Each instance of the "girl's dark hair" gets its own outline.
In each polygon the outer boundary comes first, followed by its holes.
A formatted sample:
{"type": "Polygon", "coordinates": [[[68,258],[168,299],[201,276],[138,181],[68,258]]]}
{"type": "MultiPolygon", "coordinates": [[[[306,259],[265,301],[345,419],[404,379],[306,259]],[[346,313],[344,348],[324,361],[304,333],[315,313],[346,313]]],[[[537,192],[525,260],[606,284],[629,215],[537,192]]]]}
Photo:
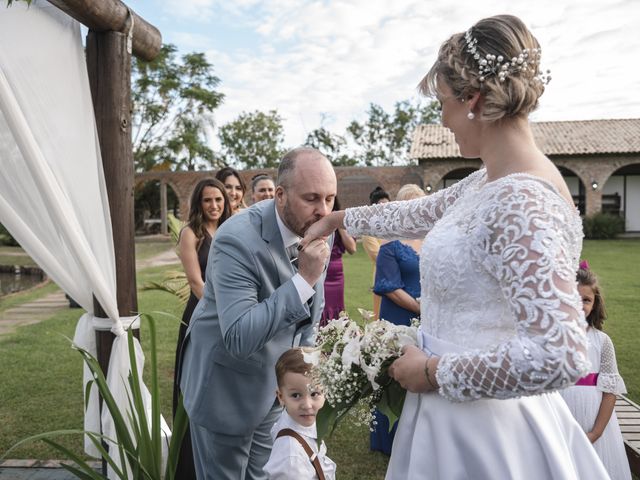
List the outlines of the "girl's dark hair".
{"type": "Polygon", "coordinates": [[[205,187],[212,187],[218,189],[221,193],[224,199],[224,206],[222,214],[217,225],[218,227],[224,223],[231,215],[230,201],[222,182],[215,178],[205,178],[197,183],[191,195],[190,202],[187,226],[191,228],[198,240],[198,248],[207,234],[204,218],[204,212],[202,208],[202,198],[205,187]]]}
{"type": "Polygon", "coordinates": [[[243,179],[237,170],[231,167],[225,167],[216,172],[215,178],[219,180],[224,184],[226,178],[232,175],[236,177],[238,180],[242,189],[244,195],[247,190],[246,185],[243,179]]]}
{"type": "Polygon", "coordinates": [[[604,299],[596,275],[590,270],[582,268],[578,270],[576,278],[579,285],[589,287],[592,289],[594,296],[594,304],[590,314],[586,319],[589,325],[599,330],[603,330],[603,324],[607,317],[604,303],[604,299]]]}
{"type": "Polygon", "coordinates": [[[382,187],[378,186],[370,193],[369,197],[370,203],[371,205],[379,203],[381,199],[386,199],[390,201],[390,196],[382,187]]]}

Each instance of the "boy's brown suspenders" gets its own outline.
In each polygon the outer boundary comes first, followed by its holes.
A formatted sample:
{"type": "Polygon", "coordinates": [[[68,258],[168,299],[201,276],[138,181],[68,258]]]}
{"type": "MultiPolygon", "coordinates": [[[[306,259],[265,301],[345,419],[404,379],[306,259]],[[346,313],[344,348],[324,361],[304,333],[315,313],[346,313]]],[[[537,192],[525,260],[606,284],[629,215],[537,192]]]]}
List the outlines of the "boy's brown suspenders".
{"type": "Polygon", "coordinates": [[[283,436],[290,436],[295,438],[301,445],[304,449],[308,456],[315,470],[319,480],[325,480],[325,477],[317,455],[308,444],[300,434],[289,428],[286,428],[279,431],[276,438],[279,438],[283,436]]]}

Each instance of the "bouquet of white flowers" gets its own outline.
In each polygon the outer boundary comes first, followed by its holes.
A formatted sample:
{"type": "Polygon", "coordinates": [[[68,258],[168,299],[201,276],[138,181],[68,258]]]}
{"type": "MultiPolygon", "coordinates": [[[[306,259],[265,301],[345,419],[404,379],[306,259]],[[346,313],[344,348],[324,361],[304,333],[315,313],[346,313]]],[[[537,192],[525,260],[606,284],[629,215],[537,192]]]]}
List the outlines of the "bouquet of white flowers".
{"type": "MultiPolygon", "coordinates": [[[[334,430],[341,419],[358,404],[367,404],[366,414],[358,420],[370,424],[373,418],[372,414],[374,407],[389,417],[390,428],[400,415],[406,392],[399,384],[388,375],[388,367],[400,355],[404,345],[417,345],[417,328],[414,324],[410,326],[396,325],[384,320],[378,320],[367,323],[363,329],[343,311],[340,318],[333,320],[318,330],[315,348],[305,352],[305,361],[314,366],[312,374],[315,380],[322,386],[326,399],[325,404],[318,414],[316,421],[319,442],[334,430]]],[[[370,316],[367,311],[359,310],[365,319],[370,316]]]]}

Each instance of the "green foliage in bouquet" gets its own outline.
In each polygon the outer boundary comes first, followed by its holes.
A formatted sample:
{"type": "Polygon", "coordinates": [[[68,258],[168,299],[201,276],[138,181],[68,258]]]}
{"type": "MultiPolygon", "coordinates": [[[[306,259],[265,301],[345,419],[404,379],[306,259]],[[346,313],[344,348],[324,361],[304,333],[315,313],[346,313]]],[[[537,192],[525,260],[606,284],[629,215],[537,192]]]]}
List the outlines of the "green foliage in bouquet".
{"type": "Polygon", "coordinates": [[[61,430],[43,433],[26,438],[15,445],[4,454],[3,459],[12,451],[24,443],[35,441],[42,441],[55,449],[75,464],[61,466],[80,479],[107,480],[107,476],[94,470],[89,462],[55,440],[56,437],[71,435],[86,435],[101,454],[103,458],[120,480],[174,480],[181,443],[188,425],[188,418],[180,401],[174,420],[172,436],[168,448],[168,458],[164,472],[162,466],[162,444],[161,419],[157,361],[156,330],[154,318],[143,313],[142,317],[148,320],[150,340],[151,408],[151,416],[147,416],[135,354],[132,331],[128,330],[130,373],[128,378],[129,390],[128,399],[129,407],[125,415],[118,407],[110,390],[98,361],[86,350],[73,346],[81,355],[95,379],[86,385],[85,399],[89,398],[90,387],[95,383],[103,401],[103,408],[107,407],[113,419],[117,438],[112,439],[98,433],[81,430],[61,430]],[[129,471],[123,465],[130,466],[129,471]],[[111,446],[105,449],[107,443],[111,446]]]}
{"type": "Polygon", "coordinates": [[[0,225],[0,245],[13,246],[19,246],[18,242],[11,235],[5,227],[1,224],[0,225]]]}

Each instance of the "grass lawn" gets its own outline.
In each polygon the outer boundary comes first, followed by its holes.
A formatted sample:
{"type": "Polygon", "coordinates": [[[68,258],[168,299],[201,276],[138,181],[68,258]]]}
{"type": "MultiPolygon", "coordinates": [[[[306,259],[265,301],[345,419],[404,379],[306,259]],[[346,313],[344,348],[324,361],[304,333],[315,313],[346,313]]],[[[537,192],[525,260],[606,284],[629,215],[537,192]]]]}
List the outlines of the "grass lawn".
{"type": "MultiPolygon", "coordinates": [[[[0,382],[1,388],[0,419],[0,455],[16,442],[29,435],[62,428],[82,428],[81,364],[79,355],[69,348],[69,341],[63,336],[72,337],[76,322],[81,313],[77,310],[66,310],[37,325],[20,328],[16,333],[0,338],[0,382]]],[[[583,256],[600,275],[606,297],[610,319],[605,326],[616,347],[619,366],[632,399],[640,403],[640,367],[635,345],[639,336],[637,326],[637,314],[640,310],[640,278],[632,266],[640,264],[640,239],[586,242],[583,256]]],[[[330,456],[338,465],[340,479],[383,479],[388,459],[382,454],[369,452],[368,429],[344,421],[334,436],[327,441],[330,456]]],[[[162,410],[168,418],[171,411],[171,394],[175,345],[179,320],[183,308],[171,295],[160,292],[139,292],[139,309],[145,313],[165,312],[171,316],[157,315],[162,410]]],[[[350,315],[357,317],[357,307],[371,308],[371,264],[360,246],[355,256],[344,256],[346,283],[345,299],[350,315]]],[[[11,454],[11,458],[56,458],[57,454],[40,444],[32,444],[11,454]]],[[[144,270],[138,274],[138,284],[162,278],[162,271],[176,267],[158,267],[144,270]]],[[[81,440],[77,438],[68,443],[75,449],[81,452],[81,440]]],[[[143,323],[142,340],[146,350],[148,344],[143,323]]]]}
{"type": "Polygon", "coordinates": [[[31,266],[35,266],[36,264],[20,247],[0,246],[0,265],[12,265],[31,266]]]}

